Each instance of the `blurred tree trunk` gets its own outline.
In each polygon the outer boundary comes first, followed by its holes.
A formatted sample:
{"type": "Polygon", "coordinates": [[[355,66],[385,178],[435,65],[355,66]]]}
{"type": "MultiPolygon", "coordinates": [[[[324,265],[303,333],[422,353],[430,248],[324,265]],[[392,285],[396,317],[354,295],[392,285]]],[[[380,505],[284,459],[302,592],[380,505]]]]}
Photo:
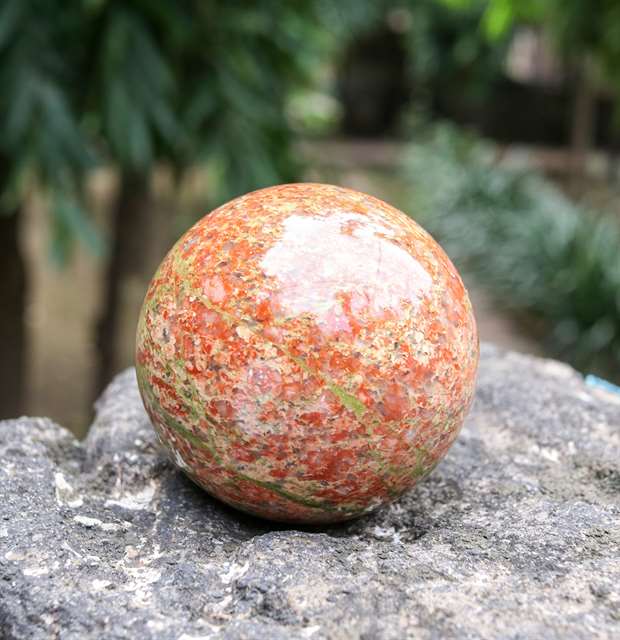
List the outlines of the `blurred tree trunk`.
{"type": "Polygon", "coordinates": [[[596,101],[596,88],[592,77],[593,71],[592,66],[587,58],[579,64],[576,74],[574,101],[571,128],[571,165],[570,169],[571,177],[571,187],[577,191],[582,187],[586,171],[587,158],[593,144],[595,131],[596,101]]]}
{"type": "Polygon", "coordinates": [[[111,377],[116,373],[117,361],[117,352],[122,306],[122,287],[128,276],[141,272],[149,235],[148,231],[152,222],[148,220],[152,207],[149,174],[127,171],[122,173],[120,188],[113,211],[111,223],[111,242],[109,259],[105,275],[102,303],[96,338],[97,354],[94,394],[95,399],[110,381],[111,377]]]}
{"type": "Polygon", "coordinates": [[[607,180],[610,185],[615,185],[617,179],[620,156],[620,142],[617,125],[615,125],[612,134],[609,139],[609,143],[607,149],[608,153],[607,174],[607,180]]]}
{"type": "MultiPolygon", "coordinates": [[[[13,210],[0,210],[0,300],[2,307],[0,314],[0,418],[11,418],[19,416],[24,412],[26,363],[26,334],[25,330],[26,274],[25,264],[20,249],[19,236],[21,217],[20,207],[13,210]]],[[[5,174],[4,168],[5,164],[0,157],[0,182],[5,174]]],[[[0,184],[0,192],[4,185],[0,184]]]]}

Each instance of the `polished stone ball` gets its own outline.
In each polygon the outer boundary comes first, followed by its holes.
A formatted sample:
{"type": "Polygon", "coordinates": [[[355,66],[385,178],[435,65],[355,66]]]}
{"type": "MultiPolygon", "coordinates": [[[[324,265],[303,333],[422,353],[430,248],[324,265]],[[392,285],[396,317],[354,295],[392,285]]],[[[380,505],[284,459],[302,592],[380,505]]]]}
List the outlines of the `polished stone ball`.
{"type": "Polygon", "coordinates": [[[479,349],[475,321],[468,295],[454,266],[434,239],[409,217],[377,198],[337,186],[303,183],[266,188],[233,200],[201,219],[178,241],[161,264],[148,289],[138,324],[136,354],[138,381],[144,404],[162,443],[177,466],[213,496],[244,511],[273,520],[314,523],[338,521],[364,514],[397,498],[435,468],[457,436],[473,396],[479,349]]]}

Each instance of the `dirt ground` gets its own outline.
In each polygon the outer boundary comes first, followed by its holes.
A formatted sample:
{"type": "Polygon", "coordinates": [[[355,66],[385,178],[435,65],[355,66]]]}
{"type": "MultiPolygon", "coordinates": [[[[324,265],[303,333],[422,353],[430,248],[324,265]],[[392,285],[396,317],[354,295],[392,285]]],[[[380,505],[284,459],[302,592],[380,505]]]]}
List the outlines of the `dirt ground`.
{"type": "MultiPolygon", "coordinates": [[[[92,416],[92,382],[94,367],[94,328],[100,305],[104,262],[77,245],[72,261],[63,268],[56,268],[49,259],[49,232],[47,215],[40,203],[34,202],[28,210],[23,236],[30,277],[30,297],[27,314],[30,342],[28,405],[28,414],[49,416],[81,436],[85,434],[92,416]]],[[[404,203],[398,201],[398,181],[394,169],[399,148],[389,144],[356,143],[319,149],[303,149],[314,168],[308,172],[307,179],[340,184],[368,192],[405,209],[404,203]]],[[[503,347],[541,355],[542,350],[537,342],[523,333],[512,317],[493,304],[488,295],[472,283],[468,283],[478,322],[481,339],[494,342],[503,347]]],[[[204,212],[198,174],[189,180],[189,195],[175,201],[167,197],[165,179],[156,182],[158,210],[155,217],[166,228],[157,251],[162,258],[171,241],[165,237],[169,228],[189,226],[192,215],[186,213],[193,210],[196,218],[204,212]],[[175,223],[165,222],[167,216],[174,217],[175,223]]],[[[119,371],[132,364],[134,332],[138,313],[148,281],[147,276],[124,283],[120,346],[116,365],[119,371]]],[[[107,208],[114,193],[115,181],[110,172],[101,172],[94,176],[91,191],[96,222],[105,229],[107,208]]]]}

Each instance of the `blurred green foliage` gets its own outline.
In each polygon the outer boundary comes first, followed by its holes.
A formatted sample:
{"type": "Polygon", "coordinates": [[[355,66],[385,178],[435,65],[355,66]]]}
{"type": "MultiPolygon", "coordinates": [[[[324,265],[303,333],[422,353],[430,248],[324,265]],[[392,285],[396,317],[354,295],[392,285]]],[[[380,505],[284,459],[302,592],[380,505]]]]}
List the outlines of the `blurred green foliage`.
{"type": "Polygon", "coordinates": [[[499,38],[512,28],[517,21],[527,21],[531,22],[543,20],[554,7],[555,0],[440,0],[445,5],[453,9],[461,10],[471,8],[477,8],[482,10],[482,26],[487,35],[493,39],[499,38]]]}
{"type": "Polygon", "coordinates": [[[448,6],[436,0],[410,0],[404,3],[392,2],[395,7],[406,7],[410,15],[408,29],[403,33],[410,63],[410,71],[413,81],[434,89],[449,86],[455,82],[475,99],[484,97],[501,72],[508,40],[489,41],[478,27],[484,11],[479,2],[461,6],[448,6]]]}
{"type": "Polygon", "coordinates": [[[412,145],[405,162],[405,174],[410,188],[411,208],[416,218],[430,230],[445,247],[458,266],[492,291],[502,307],[529,313],[545,321],[549,346],[555,353],[583,370],[592,370],[620,378],[620,226],[617,220],[586,210],[572,202],[546,180],[530,170],[499,165],[496,147],[448,125],[434,127],[424,140],[412,145]]]}
{"type": "Polygon", "coordinates": [[[300,169],[291,149],[292,131],[286,115],[286,102],[291,92],[307,83],[329,35],[321,10],[323,3],[312,0],[268,0],[255,4],[229,0],[4,0],[0,5],[0,152],[11,172],[1,179],[0,194],[13,203],[22,201],[33,182],[50,197],[56,256],[66,255],[74,236],[100,252],[102,243],[81,203],[84,180],[93,167],[103,164],[118,167],[124,173],[149,175],[156,163],[169,163],[179,172],[191,164],[208,163],[212,174],[210,199],[213,204],[258,187],[297,178],[300,169]]]}
{"type": "Polygon", "coordinates": [[[83,51],[80,40],[75,37],[83,23],[83,15],[78,4],[72,3],[71,11],[65,12],[65,3],[60,0],[5,0],[0,6],[0,142],[0,154],[6,171],[0,178],[0,213],[16,210],[34,180],[49,191],[53,205],[51,209],[53,224],[53,248],[57,259],[63,255],[74,235],[81,236],[93,250],[100,252],[103,248],[100,237],[80,206],[80,196],[83,175],[94,165],[95,158],[91,146],[84,137],[78,111],[78,90],[81,79],[79,66],[73,64],[83,51]]]}
{"type": "Polygon", "coordinates": [[[588,56],[598,67],[602,75],[616,94],[620,96],[620,4],[615,0],[439,0],[445,5],[456,10],[482,10],[481,29],[490,40],[498,41],[506,38],[514,27],[523,24],[535,25],[541,28],[554,38],[559,52],[564,58],[579,62],[581,56],[588,56]]]}
{"type": "Polygon", "coordinates": [[[293,179],[299,174],[299,166],[291,152],[291,129],[285,114],[286,99],[291,92],[307,83],[320,55],[322,22],[317,2],[308,0],[292,3],[282,0],[267,0],[258,4],[219,0],[162,0],[127,2],[109,0],[98,3],[92,15],[94,84],[91,88],[91,111],[95,113],[100,137],[106,141],[109,156],[128,169],[143,170],[157,160],[168,160],[179,170],[196,163],[208,163],[213,175],[211,201],[218,202],[257,187],[293,179]]]}
{"type": "Polygon", "coordinates": [[[386,24],[407,50],[410,80],[417,89],[416,100],[424,102],[424,90],[458,85],[459,90],[483,98],[502,68],[509,30],[519,21],[540,23],[555,33],[565,49],[575,52],[596,49],[610,76],[620,69],[620,6],[613,0],[349,0],[335,3],[324,0],[265,0],[260,3],[225,0],[4,0],[0,6],[0,153],[10,160],[10,175],[4,177],[0,190],[6,198],[20,199],[31,177],[54,193],[52,210],[60,254],[73,231],[97,250],[102,248],[79,202],[84,176],[97,163],[114,164],[126,171],[149,172],[156,162],[168,162],[179,171],[191,164],[206,162],[211,166],[213,203],[256,187],[293,179],[299,175],[299,164],[291,149],[291,123],[310,131],[330,130],[339,110],[324,93],[316,93],[317,72],[339,56],[358,35],[386,24]]]}
{"type": "Polygon", "coordinates": [[[491,84],[500,74],[508,42],[507,38],[490,42],[479,26],[487,8],[482,1],[470,0],[378,0],[358,3],[357,19],[351,23],[344,38],[344,44],[359,35],[383,24],[390,28],[396,38],[400,39],[406,51],[409,81],[418,89],[415,97],[417,101],[424,100],[423,90],[433,90],[457,82],[462,89],[474,97],[484,97],[491,84]],[[367,7],[365,13],[360,10],[363,6],[367,7]]]}

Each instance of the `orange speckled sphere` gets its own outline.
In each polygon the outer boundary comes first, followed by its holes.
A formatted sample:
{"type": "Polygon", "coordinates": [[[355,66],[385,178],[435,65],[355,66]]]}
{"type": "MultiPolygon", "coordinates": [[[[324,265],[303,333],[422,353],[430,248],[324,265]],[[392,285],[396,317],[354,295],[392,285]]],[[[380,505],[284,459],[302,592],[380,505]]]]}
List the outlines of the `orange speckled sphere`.
{"type": "Polygon", "coordinates": [[[274,520],[313,523],[340,521],[366,513],[395,499],[435,468],[457,436],[473,397],[479,349],[475,321],[468,295],[454,266],[440,247],[414,220],[377,198],[337,186],[305,183],[270,187],[233,200],[201,219],[178,241],[161,264],[148,289],[137,329],[137,375],[144,404],[161,442],[180,469],[212,495],[244,511],[274,520]]]}

